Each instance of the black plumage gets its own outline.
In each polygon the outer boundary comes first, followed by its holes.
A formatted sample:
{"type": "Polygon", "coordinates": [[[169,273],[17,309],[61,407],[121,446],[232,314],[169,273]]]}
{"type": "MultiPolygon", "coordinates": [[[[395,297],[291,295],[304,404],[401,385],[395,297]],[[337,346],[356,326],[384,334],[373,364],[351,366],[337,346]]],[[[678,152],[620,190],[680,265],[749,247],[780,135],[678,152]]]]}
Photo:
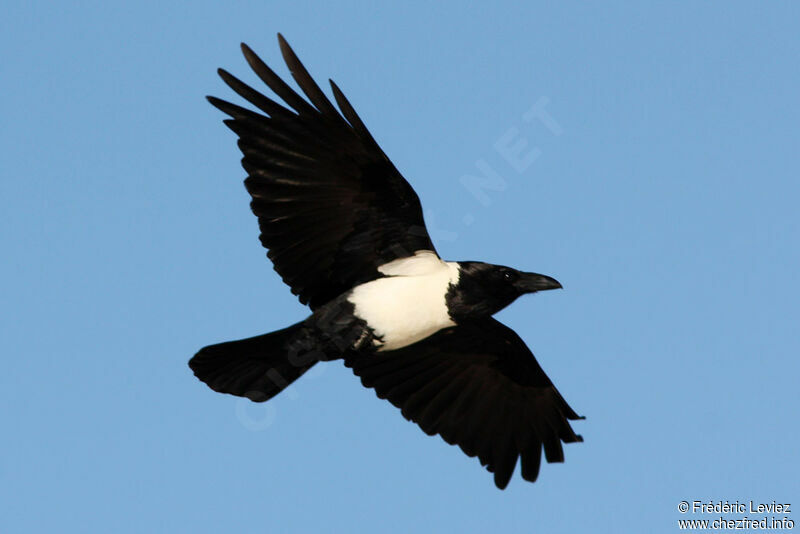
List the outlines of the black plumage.
{"type": "Polygon", "coordinates": [[[245,185],[252,198],[251,207],[259,221],[262,242],[276,270],[304,304],[314,308],[331,300],[355,286],[378,277],[377,267],[418,250],[434,250],[426,229],[418,196],[382,151],[339,89],[331,82],[335,97],[344,115],[340,115],[308,74],[284,39],[279,35],[281,50],[293,76],[313,105],[309,104],[285,83],[243,43],[242,49],[249,64],[260,78],[293,109],[289,111],[220,68],[220,76],[236,92],[267,115],[262,115],[213,97],[208,101],[233,118],[224,122],[239,136],[239,146],[243,154],[242,164],[248,174],[245,185]]]}
{"type": "Polygon", "coordinates": [[[231,88],[261,112],[255,112],[211,96],[208,101],[231,117],[224,123],[238,135],[251,206],[259,221],[260,239],[280,276],[313,312],[305,321],[269,334],[204,347],[189,361],[193,372],[214,390],[262,401],[270,399],[319,361],[340,359],[381,398],[387,399],[429,434],[436,434],[478,459],[494,476],[497,487],[506,487],[519,460],[523,479],[536,481],[543,451],[548,462],[564,461],[562,443],[581,441],[567,421],[579,418],[560,395],[517,333],[490,317],[523,294],[562,287],[554,278],[481,262],[445,262],[438,257],[425,227],[419,197],[387,158],[336,84],[330,83],[338,110],[319,88],[280,34],[282,56],[307,100],[293,90],[244,44],[242,52],[255,73],[287,106],[281,105],[223,70],[218,73],[231,88]]]}
{"type": "Polygon", "coordinates": [[[514,331],[489,317],[440,331],[426,339],[401,349],[373,354],[361,354],[344,359],[345,363],[361,378],[363,385],[374,389],[378,396],[400,408],[404,417],[415,422],[429,435],[438,434],[448,443],[459,446],[468,456],[478,456],[482,464],[495,474],[495,483],[502,488],[507,485],[519,456],[522,456],[522,477],[532,482],[537,479],[542,446],[549,462],[564,462],[562,443],[582,441],[565,420],[580,418],[567,404],[538,364],[529,349],[514,331]]]}

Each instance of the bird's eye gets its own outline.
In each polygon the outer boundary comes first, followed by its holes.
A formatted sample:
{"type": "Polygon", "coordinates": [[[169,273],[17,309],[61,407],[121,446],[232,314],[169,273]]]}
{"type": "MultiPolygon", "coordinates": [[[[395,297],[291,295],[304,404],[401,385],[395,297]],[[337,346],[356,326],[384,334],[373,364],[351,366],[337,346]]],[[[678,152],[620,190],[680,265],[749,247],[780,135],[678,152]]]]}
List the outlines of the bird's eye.
{"type": "Polygon", "coordinates": [[[503,278],[505,281],[512,282],[516,279],[515,273],[511,271],[504,271],[503,274],[503,278]]]}

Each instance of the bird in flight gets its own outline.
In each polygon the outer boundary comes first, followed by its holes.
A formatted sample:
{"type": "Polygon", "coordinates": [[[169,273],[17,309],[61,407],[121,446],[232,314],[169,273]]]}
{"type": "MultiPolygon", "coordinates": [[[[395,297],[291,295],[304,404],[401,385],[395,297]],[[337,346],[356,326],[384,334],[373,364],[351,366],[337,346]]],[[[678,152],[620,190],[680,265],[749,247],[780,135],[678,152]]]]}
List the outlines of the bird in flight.
{"type": "Polygon", "coordinates": [[[564,462],[562,443],[582,441],[567,421],[580,419],[558,392],[519,335],[492,317],[523,294],[563,287],[549,276],[476,261],[451,262],[440,259],[425,228],[419,197],[386,156],[335,82],[329,81],[338,111],[317,85],[280,33],[278,39],[282,55],[305,99],[278,76],[244,43],[242,53],[255,73],[285,104],[280,104],[220,68],[218,73],[229,87],[259,111],[253,111],[211,96],[208,101],[230,117],[223,122],[238,136],[252,210],[259,220],[261,242],[280,277],[312,312],[305,320],[284,329],[254,337],[207,346],[188,361],[195,375],[215,391],[245,397],[257,402],[268,401],[319,361],[341,360],[379,397],[388,400],[428,435],[439,434],[447,443],[459,446],[469,457],[478,457],[501,490],[508,485],[519,459],[523,480],[536,481],[543,451],[547,462],[564,462]]]}

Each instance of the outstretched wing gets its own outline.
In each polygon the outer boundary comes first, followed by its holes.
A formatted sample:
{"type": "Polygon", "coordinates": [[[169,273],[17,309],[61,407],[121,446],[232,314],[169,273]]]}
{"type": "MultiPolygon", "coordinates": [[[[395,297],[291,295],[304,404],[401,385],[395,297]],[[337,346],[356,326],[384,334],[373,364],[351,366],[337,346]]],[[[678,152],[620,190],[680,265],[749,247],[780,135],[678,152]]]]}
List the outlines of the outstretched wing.
{"type": "Polygon", "coordinates": [[[495,485],[502,489],[506,487],[520,457],[522,478],[532,482],[537,479],[543,448],[547,462],[564,462],[562,443],[583,441],[573,430],[567,420],[581,419],[568,405],[545,374],[526,345],[513,330],[490,317],[471,323],[445,329],[422,341],[398,350],[351,357],[345,361],[366,387],[374,388],[379,398],[387,399],[401,410],[404,417],[415,422],[429,435],[438,434],[448,443],[458,445],[470,457],[477,456],[494,476],[495,485]]]}
{"type": "Polygon", "coordinates": [[[254,72],[287,106],[279,104],[220,68],[219,74],[232,89],[262,112],[255,112],[213,97],[208,101],[231,117],[224,123],[239,136],[238,144],[243,154],[242,165],[248,174],[245,185],[252,198],[251,207],[258,219],[261,232],[260,239],[277,271],[301,301],[314,308],[329,301],[358,284],[378,277],[377,267],[390,261],[412,255],[419,250],[435,250],[425,227],[418,196],[382,151],[338,87],[331,81],[332,91],[341,113],[331,103],[300,62],[283,37],[278,34],[280,49],[293,77],[308,99],[301,97],[282,80],[246,45],[242,44],[243,53],[254,72]]]}

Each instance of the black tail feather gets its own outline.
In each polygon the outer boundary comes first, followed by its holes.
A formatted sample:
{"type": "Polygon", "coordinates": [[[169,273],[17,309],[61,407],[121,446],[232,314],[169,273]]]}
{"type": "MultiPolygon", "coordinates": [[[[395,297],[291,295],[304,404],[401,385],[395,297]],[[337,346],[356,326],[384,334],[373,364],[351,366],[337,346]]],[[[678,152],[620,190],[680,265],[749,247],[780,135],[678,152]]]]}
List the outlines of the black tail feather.
{"type": "Polygon", "coordinates": [[[298,378],[319,360],[313,352],[293,350],[291,340],[296,339],[303,326],[301,322],[282,330],[250,338],[207,346],[200,350],[189,362],[189,366],[197,377],[215,391],[245,397],[257,402],[263,402],[273,397],[298,378]]]}

